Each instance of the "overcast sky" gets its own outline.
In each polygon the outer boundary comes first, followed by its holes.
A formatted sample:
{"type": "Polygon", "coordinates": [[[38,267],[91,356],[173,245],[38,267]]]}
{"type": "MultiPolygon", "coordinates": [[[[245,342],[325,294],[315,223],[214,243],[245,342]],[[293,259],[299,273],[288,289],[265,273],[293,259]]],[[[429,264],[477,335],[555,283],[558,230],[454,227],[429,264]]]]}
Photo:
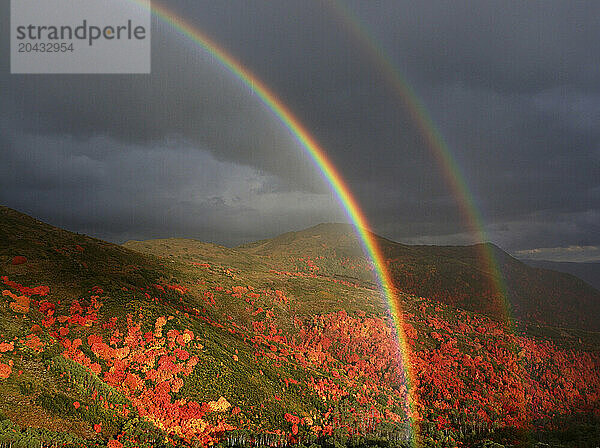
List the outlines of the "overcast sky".
{"type": "MultiPolygon", "coordinates": [[[[596,1],[461,2],[384,0],[347,2],[266,0],[196,1],[173,0],[165,3],[215,40],[267,84],[320,142],[356,196],[375,232],[401,242],[435,244],[467,244],[476,239],[444,174],[434,154],[372,54],[345,20],[344,8],[352,12],[420,98],[451,151],[491,241],[514,254],[549,259],[600,260],[600,4],[596,1]]],[[[250,90],[203,50],[159,21],[152,22],[152,75],[10,75],[8,51],[9,2],[2,2],[0,21],[0,203],[68,229],[117,242],[166,236],[189,237],[231,245],[321,223],[347,220],[336,199],[295,140],[250,90]]]]}

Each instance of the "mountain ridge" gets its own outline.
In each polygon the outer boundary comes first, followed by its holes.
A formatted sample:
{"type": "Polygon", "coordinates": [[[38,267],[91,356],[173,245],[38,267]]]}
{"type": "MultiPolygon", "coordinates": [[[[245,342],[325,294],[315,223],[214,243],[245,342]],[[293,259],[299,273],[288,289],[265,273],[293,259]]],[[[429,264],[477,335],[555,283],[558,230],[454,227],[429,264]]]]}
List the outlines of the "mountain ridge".
{"type": "MultiPolygon", "coordinates": [[[[595,331],[600,330],[600,322],[594,317],[600,314],[600,292],[577,277],[567,273],[531,267],[509,254],[493,243],[481,243],[464,246],[410,245],[400,243],[375,235],[396,287],[408,293],[430,297],[437,297],[443,302],[506,319],[507,307],[510,317],[553,325],[584,328],[595,331]],[[570,307],[570,318],[564,317],[562,306],[570,307]],[[506,287],[506,299],[498,289],[498,285],[506,287]],[[493,253],[493,266],[487,256],[488,251],[493,253]],[[496,266],[501,275],[497,275],[496,266]]],[[[317,256],[324,251],[329,251],[327,256],[328,264],[310,261],[331,274],[366,280],[371,274],[360,245],[350,226],[337,224],[321,224],[302,231],[285,233],[274,238],[240,246],[236,249],[255,254],[268,254],[282,258],[305,255],[317,256]],[[362,269],[346,269],[330,261],[336,258],[346,257],[362,269]]],[[[302,270],[307,268],[296,264],[294,268],[302,270]]]]}

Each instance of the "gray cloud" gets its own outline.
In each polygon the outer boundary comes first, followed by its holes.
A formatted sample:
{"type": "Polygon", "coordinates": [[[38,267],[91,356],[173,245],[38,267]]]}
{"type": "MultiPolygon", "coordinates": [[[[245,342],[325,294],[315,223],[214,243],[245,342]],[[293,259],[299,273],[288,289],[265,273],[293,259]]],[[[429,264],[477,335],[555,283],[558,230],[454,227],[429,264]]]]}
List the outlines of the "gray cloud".
{"type": "Polygon", "coordinates": [[[0,202],[33,214],[56,225],[116,241],[154,237],[185,236],[234,244],[312,225],[319,220],[338,221],[344,218],[331,193],[314,193],[290,190],[278,176],[262,173],[251,167],[216,160],[210,152],[187,146],[127,146],[103,136],[86,141],[56,137],[26,136],[19,139],[19,150],[9,151],[0,169],[0,202]],[[89,149],[88,154],[80,154],[82,145],[89,149]],[[104,147],[112,147],[112,152],[102,152],[104,147]],[[103,155],[97,159],[89,155],[94,153],[103,155]]]}
{"type": "Polygon", "coordinates": [[[586,262],[598,260],[600,257],[600,247],[596,246],[570,246],[566,247],[538,248],[531,250],[522,250],[517,252],[516,254],[524,259],[535,260],[569,261],[586,262]]]}
{"type": "MultiPolygon", "coordinates": [[[[190,235],[229,243],[344,217],[315,168],[285,128],[250,91],[207,54],[157,20],[153,25],[153,74],[149,76],[10,76],[7,57],[0,57],[1,118],[0,152],[6,160],[4,178],[14,177],[19,189],[3,185],[1,201],[70,227],[114,239],[153,235],[190,235]]],[[[346,3],[381,44],[388,58],[409,80],[448,144],[491,240],[512,251],[576,245],[600,246],[597,220],[600,207],[600,134],[596,125],[600,116],[600,28],[596,24],[600,11],[598,2],[477,2],[403,2],[384,0],[376,2],[353,1],[346,3]]],[[[273,89],[323,145],[364,208],[377,233],[409,242],[466,243],[473,240],[457,197],[438,162],[438,156],[424,142],[405,107],[332,3],[290,1],[174,2],[168,5],[229,50],[273,89]]],[[[2,42],[8,42],[5,4],[0,19],[2,42]]]]}

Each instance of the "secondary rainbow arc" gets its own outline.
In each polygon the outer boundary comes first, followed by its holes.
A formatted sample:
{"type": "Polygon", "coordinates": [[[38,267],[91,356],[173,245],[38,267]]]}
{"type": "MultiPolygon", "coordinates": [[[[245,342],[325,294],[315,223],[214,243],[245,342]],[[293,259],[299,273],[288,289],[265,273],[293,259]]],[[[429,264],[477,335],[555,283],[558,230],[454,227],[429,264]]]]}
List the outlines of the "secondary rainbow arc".
{"type": "MultiPolygon", "coordinates": [[[[347,28],[357,44],[361,46],[364,53],[370,57],[379,74],[403,104],[419,134],[424,138],[426,145],[434,157],[447,184],[450,188],[455,198],[464,220],[477,241],[484,243],[489,241],[481,214],[476,205],[475,200],[468,185],[464,174],[450,148],[417,94],[400,70],[394,63],[381,45],[356,14],[351,11],[341,0],[330,0],[326,3],[331,5],[331,9],[336,19],[340,19],[347,28]]],[[[493,284],[491,285],[498,297],[497,310],[502,313],[506,325],[511,328],[511,318],[510,305],[507,298],[506,289],[502,274],[492,248],[487,244],[481,244],[479,256],[484,268],[491,274],[493,284]]]]}
{"type": "MultiPolygon", "coordinates": [[[[410,359],[410,350],[405,337],[402,322],[402,314],[391,279],[386,267],[383,256],[366,218],[360,208],[351,191],[323,149],[291,111],[260,79],[238,61],[224,49],[197,28],[155,0],[153,0],[151,9],[153,16],[168,24],[180,34],[186,37],[209,53],[249,88],[289,131],[316,165],[336,196],[359,237],[365,251],[372,263],[379,285],[387,303],[394,323],[408,395],[408,404],[411,410],[409,417],[411,422],[411,441],[414,446],[420,446],[418,434],[412,415],[415,411],[416,397],[412,388],[413,380],[410,359]]],[[[147,6],[137,0],[129,0],[144,7],[147,6]]]]}

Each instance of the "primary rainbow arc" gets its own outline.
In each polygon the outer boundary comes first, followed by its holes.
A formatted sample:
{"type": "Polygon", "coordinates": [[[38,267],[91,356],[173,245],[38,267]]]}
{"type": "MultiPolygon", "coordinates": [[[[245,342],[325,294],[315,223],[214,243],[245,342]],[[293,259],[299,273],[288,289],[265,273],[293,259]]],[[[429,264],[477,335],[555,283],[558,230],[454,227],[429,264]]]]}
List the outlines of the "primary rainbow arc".
{"type": "MultiPolygon", "coordinates": [[[[401,363],[408,392],[408,404],[411,408],[411,429],[412,445],[419,445],[418,436],[412,416],[416,398],[413,393],[412,382],[413,376],[410,363],[409,348],[404,335],[402,313],[384,259],[366,218],[360,208],[351,191],[323,149],[295,115],[263,82],[220,46],[197,28],[162,5],[153,0],[151,10],[153,15],[169,25],[180,34],[188,38],[211,55],[248,87],[291,133],[317,167],[337,197],[345,213],[352,224],[373,266],[379,285],[387,303],[395,328],[401,356],[401,363]]],[[[136,0],[129,0],[145,7],[145,4],[136,0]]]]}

